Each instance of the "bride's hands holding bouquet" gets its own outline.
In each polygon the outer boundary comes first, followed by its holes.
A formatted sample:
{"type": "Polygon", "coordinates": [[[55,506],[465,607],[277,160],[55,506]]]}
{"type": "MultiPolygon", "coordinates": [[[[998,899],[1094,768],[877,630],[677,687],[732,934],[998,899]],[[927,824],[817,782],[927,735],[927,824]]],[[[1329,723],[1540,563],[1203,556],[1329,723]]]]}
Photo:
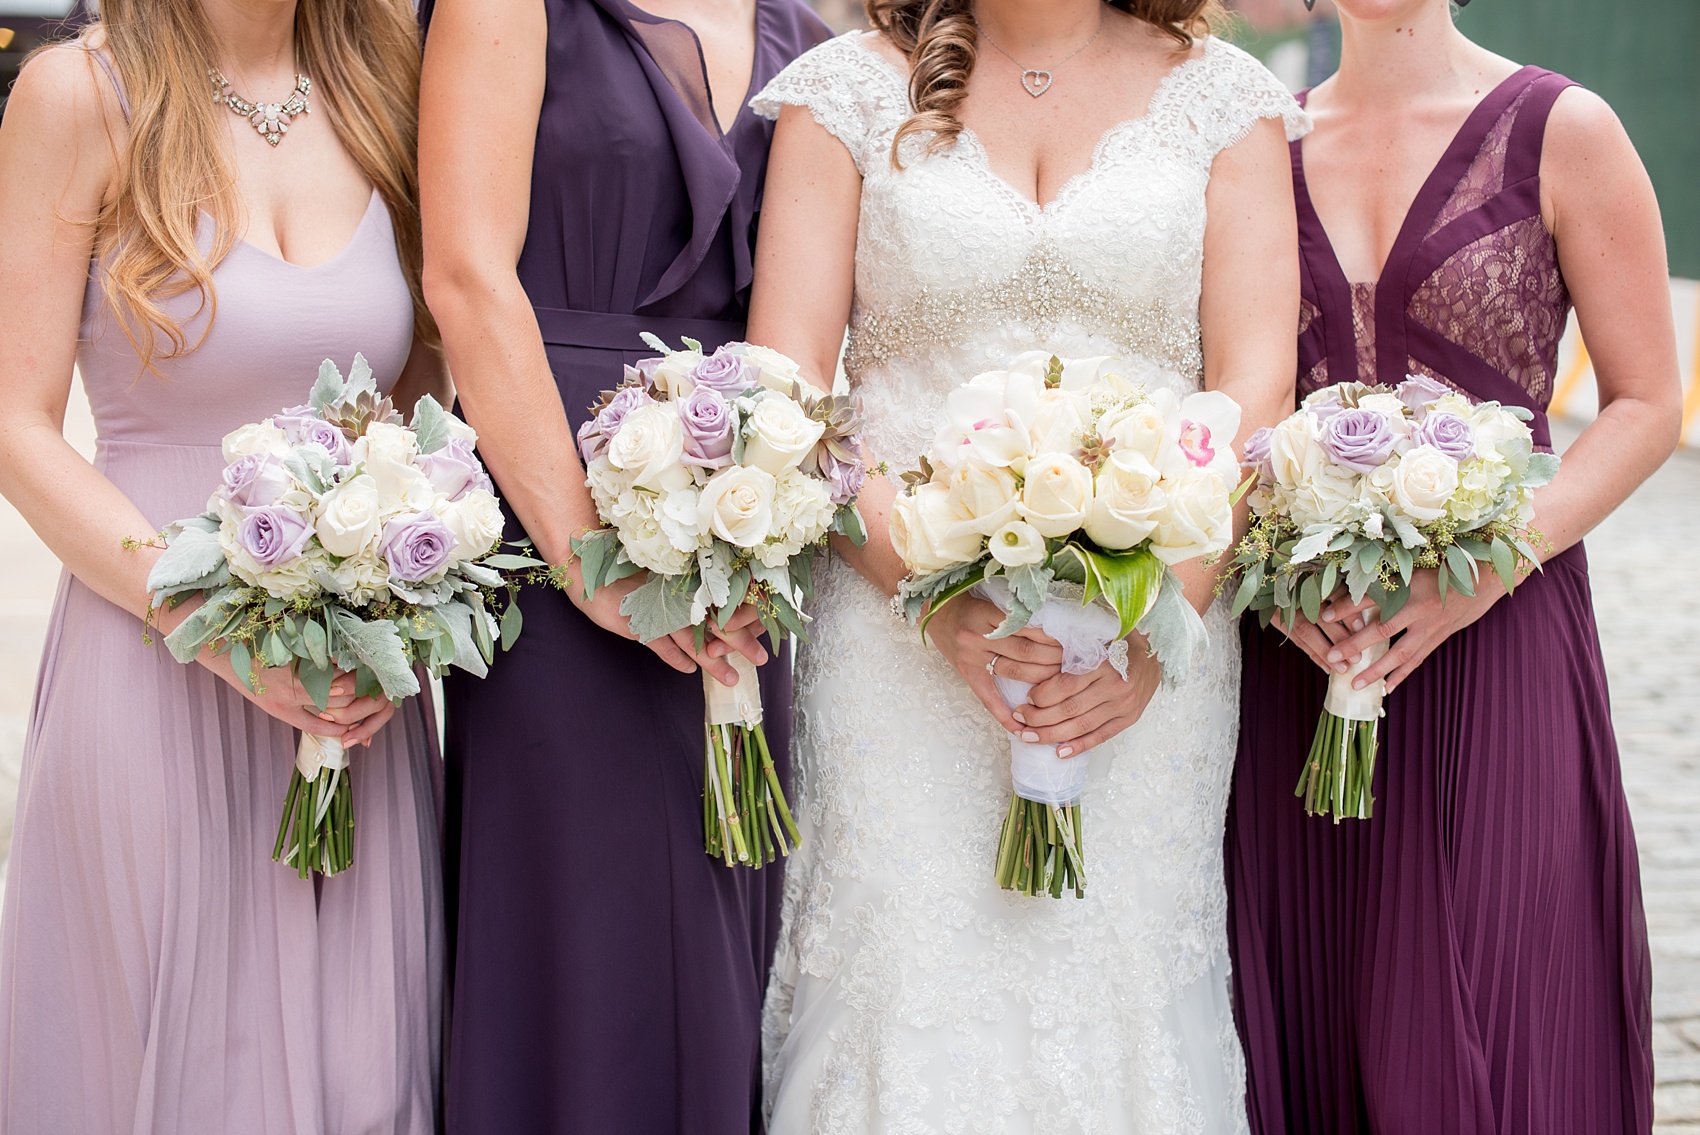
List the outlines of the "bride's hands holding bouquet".
{"type": "Polygon", "coordinates": [[[1084,676],[1057,672],[1048,679],[1036,683],[1025,704],[1011,711],[1024,741],[1057,745],[1057,757],[1067,759],[1106,743],[1138,722],[1162,682],[1161,664],[1146,652],[1140,635],[1130,639],[1128,671],[1125,679],[1107,662],[1084,676]]]}
{"type": "Polygon", "coordinates": [[[1028,628],[1000,640],[987,637],[1004,621],[1004,613],[987,600],[964,595],[940,609],[928,626],[927,638],[959,672],[966,684],[1005,730],[1018,735],[1030,732],[1014,714],[997,689],[995,676],[1038,685],[1060,676],[1063,654],[1061,645],[1038,629],[1028,628]]]}

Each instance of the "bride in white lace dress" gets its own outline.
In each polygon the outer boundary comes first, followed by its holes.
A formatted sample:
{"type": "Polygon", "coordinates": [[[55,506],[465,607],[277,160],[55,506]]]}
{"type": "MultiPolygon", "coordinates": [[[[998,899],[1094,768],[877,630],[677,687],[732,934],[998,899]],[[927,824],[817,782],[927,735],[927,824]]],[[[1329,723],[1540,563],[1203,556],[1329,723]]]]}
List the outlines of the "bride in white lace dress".
{"type": "MultiPolygon", "coordinates": [[[[821,570],[811,640],[798,654],[796,789],[804,844],[789,862],[784,924],[766,1013],[773,1135],[854,1132],[1231,1132],[1244,1130],[1243,1069],[1230,1001],[1221,840],[1238,713],[1238,637],[1220,604],[1208,611],[1211,646],[1198,669],[1156,696],[1157,664],[1141,658],[1125,683],[1108,667],[1085,677],[1058,676],[1059,650],[1037,633],[990,643],[996,612],[976,599],[951,603],[933,624],[931,651],[888,604],[903,573],[884,533],[891,481],[874,478],[862,496],[873,539],[821,570]],[[992,863],[1010,788],[1004,726],[1077,751],[1097,744],[1083,806],[1089,875],[1085,899],[1026,898],[996,888],[992,863]],[[986,664],[1001,675],[1041,681],[1017,722],[997,698],[986,664]]],[[[916,466],[950,389],[1026,350],[1121,357],[1132,376],[1185,393],[1209,385],[1241,401],[1247,432],[1280,416],[1291,398],[1298,305],[1296,238],[1285,137],[1303,129],[1303,113],[1265,69],[1224,41],[1186,37],[1203,0],[978,0],[876,0],[869,12],[884,33],[848,34],[801,56],[753,100],[756,111],[779,118],[766,192],[749,338],[787,352],[828,382],[848,323],[847,375],[864,408],[866,449],[896,473],[916,466]],[[919,61],[912,129],[908,54],[919,61]],[[1061,59],[1046,73],[1015,64],[1061,59]]],[[[1198,564],[1182,574],[1199,608],[1208,605],[1214,578],[1198,564]]]]}

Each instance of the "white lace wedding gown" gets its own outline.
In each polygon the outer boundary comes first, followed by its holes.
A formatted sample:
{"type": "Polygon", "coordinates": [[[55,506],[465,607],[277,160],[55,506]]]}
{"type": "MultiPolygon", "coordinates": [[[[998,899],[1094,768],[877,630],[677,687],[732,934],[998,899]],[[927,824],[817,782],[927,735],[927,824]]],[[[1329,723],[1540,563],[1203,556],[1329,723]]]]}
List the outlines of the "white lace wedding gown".
{"type": "MultiPolygon", "coordinates": [[[[1221,604],[1207,616],[1212,645],[1194,674],[1153,700],[1140,723],[1094,753],[1083,806],[1088,878],[1085,899],[1026,898],[997,888],[992,864],[1010,789],[1006,737],[941,655],[929,652],[876,589],[839,560],[821,570],[810,643],[800,649],[797,676],[797,789],[803,844],[789,862],[782,937],[767,1006],[768,1091],[773,1135],[881,1132],[1141,1133],[1244,1131],[1243,1067],[1230,1006],[1222,851],[1224,814],[1237,730],[1238,642],[1221,604]]],[[[1214,39],[1164,80],[1145,115],[1112,128],[1089,165],[1043,209],[996,176],[971,131],[948,151],[926,158],[917,139],[906,140],[904,169],[890,163],[892,137],[907,115],[906,77],[857,32],[826,43],[793,62],[752,103],[761,114],[800,104],[849,149],[863,177],[847,374],[864,408],[870,453],[899,470],[916,467],[947,393],[969,377],[1033,348],[1068,356],[1119,355],[1143,381],[1190,393],[1202,379],[1198,321],[1206,188],[1214,156],[1265,117],[1284,117],[1289,134],[1303,129],[1303,112],[1265,69],[1236,48],[1214,39]]]]}

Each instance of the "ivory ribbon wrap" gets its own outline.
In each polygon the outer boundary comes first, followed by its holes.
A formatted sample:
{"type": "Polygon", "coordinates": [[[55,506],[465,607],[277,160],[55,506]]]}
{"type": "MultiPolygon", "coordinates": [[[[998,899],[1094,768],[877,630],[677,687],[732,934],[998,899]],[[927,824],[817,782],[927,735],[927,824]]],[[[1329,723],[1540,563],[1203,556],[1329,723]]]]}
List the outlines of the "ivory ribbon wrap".
{"type": "Polygon", "coordinates": [[[348,753],[342,743],[334,738],[322,737],[303,732],[298,750],[296,765],[303,778],[308,781],[314,780],[320,771],[327,769],[334,771],[347,769],[349,762],[348,753]]]}
{"type": "Polygon", "coordinates": [[[1352,683],[1358,676],[1385,656],[1389,648],[1389,642],[1380,641],[1365,650],[1356,663],[1352,664],[1344,674],[1335,673],[1330,675],[1324,706],[1327,713],[1344,720],[1370,722],[1378,720],[1384,714],[1383,703],[1386,691],[1386,681],[1378,679],[1361,690],[1354,689],[1352,683]]]}
{"type": "Polygon", "coordinates": [[[737,686],[726,687],[705,670],[703,676],[707,722],[711,725],[738,725],[754,727],[762,723],[761,695],[756,666],[741,654],[733,653],[726,657],[738,675],[737,686]]]}
{"type": "MultiPolygon", "coordinates": [[[[1058,597],[1054,591],[1027,624],[1057,640],[1064,649],[1063,672],[1076,675],[1089,673],[1109,661],[1125,679],[1125,654],[1118,666],[1109,649],[1118,638],[1120,619],[1099,602],[1083,607],[1077,598],[1058,597]]],[[[1058,758],[1055,745],[1024,742],[1016,733],[1009,737],[1013,791],[1020,798],[1061,808],[1079,802],[1086,783],[1091,749],[1068,758],[1058,758]]],[[[974,592],[1007,613],[1011,603],[1007,581],[998,576],[977,585],[974,592]]],[[[1000,694],[1011,709],[1024,704],[1033,685],[993,674],[1000,694]]]]}

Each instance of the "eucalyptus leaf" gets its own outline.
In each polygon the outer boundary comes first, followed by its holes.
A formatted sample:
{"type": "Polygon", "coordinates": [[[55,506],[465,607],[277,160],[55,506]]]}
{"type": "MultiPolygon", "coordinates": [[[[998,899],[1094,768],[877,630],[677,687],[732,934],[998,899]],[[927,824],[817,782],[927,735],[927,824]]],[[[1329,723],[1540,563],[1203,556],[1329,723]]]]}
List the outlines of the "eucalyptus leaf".
{"type": "Polygon", "coordinates": [[[1261,563],[1248,569],[1243,575],[1232,605],[1231,614],[1237,618],[1251,606],[1261,587],[1263,573],[1261,563]]]}
{"type": "Polygon", "coordinates": [[[1512,592],[1516,585],[1516,553],[1503,539],[1496,537],[1492,542],[1489,548],[1492,563],[1508,593],[1512,592]]]}
{"type": "Polygon", "coordinates": [[[310,618],[304,624],[301,639],[309,657],[317,666],[324,667],[329,666],[328,637],[324,626],[315,618],[310,618]]]}
{"type": "Polygon", "coordinates": [[[1382,621],[1390,620],[1399,612],[1408,601],[1411,593],[1410,586],[1400,586],[1389,590],[1385,591],[1383,597],[1378,600],[1377,605],[1382,621]]]}
{"type": "Polygon", "coordinates": [[[476,677],[485,677],[488,672],[482,653],[475,639],[474,628],[476,613],[463,602],[456,601],[441,605],[435,609],[435,614],[447,631],[447,638],[450,648],[449,664],[459,668],[476,677]]]}
{"type": "Polygon", "coordinates": [[[500,641],[503,651],[511,650],[523,628],[523,617],[517,602],[510,601],[504,610],[499,622],[500,641]]]}
{"type": "Polygon", "coordinates": [[[1313,623],[1320,622],[1321,595],[1318,577],[1313,574],[1304,577],[1299,589],[1299,602],[1306,619],[1313,623]]]}
{"type": "Polygon", "coordinates": [[[231,640],[229,652],[232,668],[244,686],[252,692],[257,692],[253,674],[253,660],[251,652],[247,644],[240,640],[231,640]]]}
{"type": "Polygon", "coordinates": [[[164,642],[173,657],[180,663],[190,663],[207,644],[215,640],[233,616],[240,616],[247,588],[232,586],[213,593],[165,638],[164,642]]]}
{"type": "Polygon", "coordinates": [[[468,565],[504,570],[520,570],[547,566],[543,561],[521,556],[504,553],[499,553],[484,557],[474,565],[468,565]]]}
{"type": "Polygon", "coordinates": [[[840,507],[835,515],[831,531],[846,537],[852,545],[859,548],[865,545],[867,538],[865,523],[858,509],[853,504],[840,507]]]}
{"type": "Polygon", "coordinates": [[[297,680],[316,706],[322,711],[327,707],[331,684],[335,675],[334,669],[327,664],[316,665],[310,664],[297,664],[295,672],[297,680]]]}
{"type": "Polygon", "coordinates": [[[1448,546],[1446,553],[1446,561],[1458,589],[1468,596],[1474,596],[1474,584],[1478,571],[1476,562],[1458,543],[1448,546]]]}

